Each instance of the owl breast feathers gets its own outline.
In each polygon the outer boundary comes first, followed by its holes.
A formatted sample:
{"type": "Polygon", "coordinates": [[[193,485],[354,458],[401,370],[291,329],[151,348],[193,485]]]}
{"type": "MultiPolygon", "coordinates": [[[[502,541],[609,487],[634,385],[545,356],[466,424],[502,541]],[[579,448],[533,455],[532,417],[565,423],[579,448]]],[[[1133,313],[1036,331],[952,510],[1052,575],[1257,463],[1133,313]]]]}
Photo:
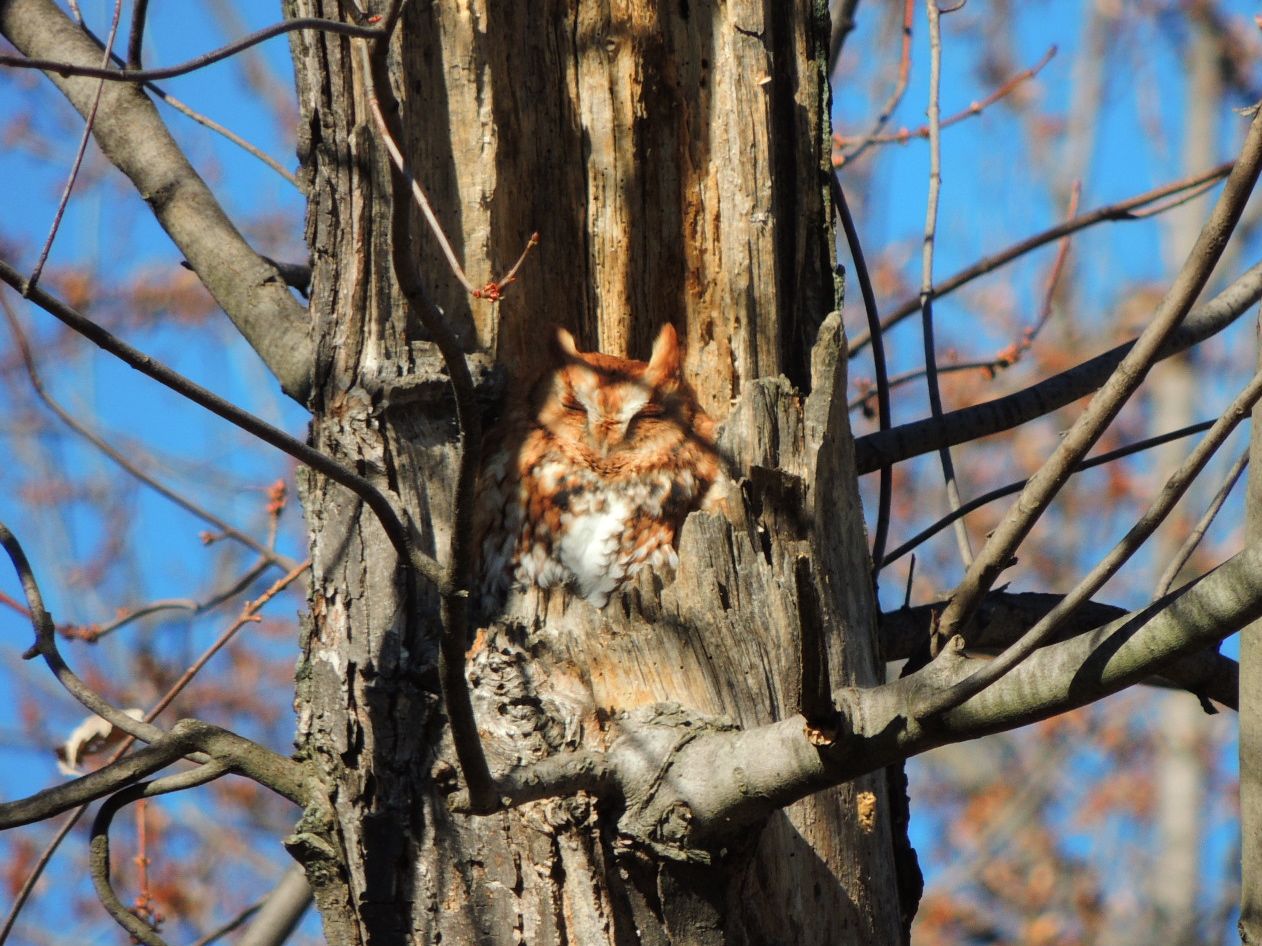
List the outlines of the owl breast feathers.
{"type": "Polygon", "coordinates": [[[479,483],[477,519],[482,611],[489,614],[501,606],[509,588],[563,587],[600,607],[643,566],[676,566],[675,536],[687,515],[699,505],[719,472],[712,423],[680,376],[681,354],[675,329],[669,323],[660,330],[648,363],[578,350],[569,331],[556,330],[558,365],[538,380],[528,402],[511,408],[487,440],[479,483]]]}

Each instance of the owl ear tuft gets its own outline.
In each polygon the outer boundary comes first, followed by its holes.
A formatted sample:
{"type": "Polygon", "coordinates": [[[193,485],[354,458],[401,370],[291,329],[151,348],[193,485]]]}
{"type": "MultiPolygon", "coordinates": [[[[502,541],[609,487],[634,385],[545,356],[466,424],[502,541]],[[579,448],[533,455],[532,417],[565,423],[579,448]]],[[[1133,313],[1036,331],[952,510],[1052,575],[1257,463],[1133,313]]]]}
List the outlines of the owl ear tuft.
{"type": "Polygon", "coordinates": [[[645,377],[654,385],[678,379],[681,366],[681,352],[676,331],[671,323],[666,323],[662,327],[653,346],[645,377]]]}
{"type": "Polygon", "coordinates": [[[558,326],[556,329],[555,342],[558,353],[566,360],[576,359],[580,356],[573,335],[565,328],[558,326]]]}

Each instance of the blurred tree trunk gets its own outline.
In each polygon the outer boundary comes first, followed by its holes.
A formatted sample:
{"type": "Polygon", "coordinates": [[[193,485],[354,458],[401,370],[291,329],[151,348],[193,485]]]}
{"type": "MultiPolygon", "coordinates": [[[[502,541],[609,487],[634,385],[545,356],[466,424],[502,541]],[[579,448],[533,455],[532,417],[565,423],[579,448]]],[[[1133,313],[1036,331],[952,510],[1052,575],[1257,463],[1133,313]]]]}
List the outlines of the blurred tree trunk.
{"type": "MultiPolygon", "coordinates": [[[[728,516],[696,515],[684,531],[677,582],[644,581],[601,613],[582,602],[544,602],[481,634],[470,657],[475,704],[493,769],[577,745],[602,746],[632,713],[652,724],[766,723],[798,709],[802,651],[825,650],[824,685],[871,684],[878,676],[869,567],[844,402],[844,344],[833,321],[818,354],[815,397],[804,401],[819,324],[841,303],[833,274],[825,3],[446,3],[406,6],[391,66],[408,139],[400,143],[475,286],[502,275],[535,230],[543,239],[499,307],[473,300],[457,285],[428,230],[414,229],[427,286],[480,366],[488,351],[520,384],[545,365],[550,324],[570,326],[583,347],[642,358],[661,323],[674,322],[687,346],[686,374],[716,419],[732,418],[723,439],[742,487],[729,495],[728,516]]],[[[551,800],[485,819],[451,816],[433,779],[451,757],[436,680],[436,604],[423,588],[408,599],[392,551],[372,517],[343,490],[311,475],[302,482],[314,564],[298,696],[300,753],[330,788],[326,805],[312,807],[289,845],[308,870],[330,942],[567,943],[896,943],[904,934],[894,877],[889,805],[879,775],[804,800],[757,830],[706,851],[632,842],[617,826],[625,811],[587,797],[551,800]]],[[[440,559],[447,552],[454,457],[450,397],[436,352],[408,320],[392,275],[388,173],[363,93],[367,81],[346,39],[291,33],[301,107],[300,152],[308,195],[317,367],[311,436],[316,445],[401,494],[440,559]]],[[[285,0],[286,15],[341,16],[333,0],[285,0]]]]}
{"type": "MultiPolygon", "coordinates": [[[[1164,694],[1158,697],[1161,723],[1157,730],[1155,769],[1157,849],[1160,853],[1151,870],[1153,915],[1147,934],[1138,929],[1135,942],[1151,941],[1154,936],[1173,946],[1190,946],[1198,941],[1198,905],[1201,901],[1202,854],[1206,845],[1205,798],[1209,780],[1202,747],[1212,739],[1206,715],[1189,694],[1164,694]]],[[[1199,107],[1200,103],[1220,100],[1223,94],[1219,63],[1220,41],[1204,21],[1193,18],[1191,33],[1186,42],[1182,166],[1187,175],[1212,165],[1218,152],[1220,115],[1214,110],[1199,107]]],[[[1198,383],[1192,354],[1186,353],[1162,362],[1151,375],[1152,406],[1151,433],[1176,429],[1194,422],[1198,383]]],[[[1165,220],[1165,249],[1169,271],[1176,271],[1189,254],[1212,203],[1207,196],[1175,208],[1165,220]]],[[[1156,536],[1154,574],[1161,574],[1182,543],[1197,514],[1194,510],[1168,520],[1156,536]]],[[[1156,454],[1154,488],[1182,461],[1187,445],[1170,444],[1156,454]]],[[[1198,497],[1208,503],[1208,499],[1194,492],[1186,509],[1194,509],[1198,497]]]]}

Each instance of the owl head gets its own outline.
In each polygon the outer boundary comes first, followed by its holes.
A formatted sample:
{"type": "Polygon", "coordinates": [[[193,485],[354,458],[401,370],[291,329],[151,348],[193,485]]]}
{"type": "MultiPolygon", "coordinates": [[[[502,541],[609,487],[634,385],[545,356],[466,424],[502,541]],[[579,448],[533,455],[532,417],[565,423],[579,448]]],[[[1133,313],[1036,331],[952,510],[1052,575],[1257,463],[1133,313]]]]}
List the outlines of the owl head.
{"type": "Polygon", "coordinates": [[[545,380],[537,417],[538,425],[594,463],[612,462],[646,450],[667,448],[684,440],[694,431],[697,419],[705,419],[689,387],[680,380],[682,356],[674,327],[667,323],[660,329],[648,363],[594,352],[579,352],[572,335],[564,328],[556,328],[555,345],[559,365],[545,380]]]}

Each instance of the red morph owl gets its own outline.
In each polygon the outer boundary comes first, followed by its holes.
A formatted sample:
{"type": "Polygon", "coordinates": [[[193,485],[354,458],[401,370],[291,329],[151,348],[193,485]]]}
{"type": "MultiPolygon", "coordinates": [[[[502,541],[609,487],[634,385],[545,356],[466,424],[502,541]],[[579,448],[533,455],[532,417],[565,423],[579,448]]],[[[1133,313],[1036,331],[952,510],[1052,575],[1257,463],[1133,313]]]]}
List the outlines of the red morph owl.
{"type": "Polygon", "coordinates": [[[478,489],[478,540],[481,563],[481,611],[492,614],[502,603],[510,587],[562,587],[600,607],[641,568],[677,565],[676,534],[688,514],[698,507],[719,472],[712,422],[680,375],[682,356],[674,327],[663,325],[647,363],[594,352],[580,352],[568,330],[556,329],[557,366],[538,379],[527,402],[512,406],[487,440],[478,489]]]}

